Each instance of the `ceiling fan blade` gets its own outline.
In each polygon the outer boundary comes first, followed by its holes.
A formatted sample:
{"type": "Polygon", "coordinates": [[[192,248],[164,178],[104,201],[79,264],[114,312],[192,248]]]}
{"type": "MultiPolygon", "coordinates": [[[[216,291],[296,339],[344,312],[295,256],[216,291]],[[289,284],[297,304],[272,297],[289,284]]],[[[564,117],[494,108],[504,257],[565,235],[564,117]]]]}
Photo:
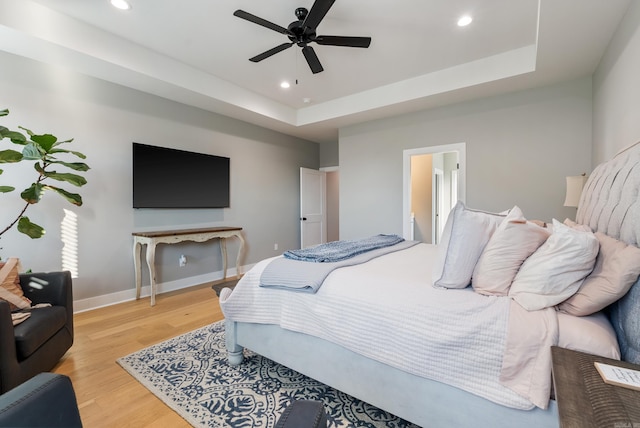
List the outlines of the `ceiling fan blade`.
{"type": "Polygon", "coordinates": [[[323,71],[323,68],[313,48],[305,45],[302,49],[302,52],[313,74],[315,74],[323,71]]]}
{"type": "Polygon", "coordinates": [[[313,5],[311,9],[308,13],[304,21],[302,26],[311,28],[315,30],[320,23],[333,5],[336,0],[316,0],[313,5]]]}
{"type": "Polygon", "coordinates": [[[285,28],[283,27],[249,13],[242,10],[237,10],[232,14],[235,16],[246,20],[262,26],[280,33],[284,34],[288,34],[290,32],[285,28]]]}
{"type": "Polygon", "coordinates": [[[313,41],[321,45],[343,46],[348,47],[369,48],[371,41],[371,37],[360,37],[338,36],[328,36],[322,35],[316,37],[313,41]]]}
{"type": "Polygon", "coordinates": [[[249,59],[250,61],[255,62],[259,62],[267,58],[288,48],[293,45],[292,41],[291,43],[284,43],[271,49],[264,52],[256,56],[249,59]]]}

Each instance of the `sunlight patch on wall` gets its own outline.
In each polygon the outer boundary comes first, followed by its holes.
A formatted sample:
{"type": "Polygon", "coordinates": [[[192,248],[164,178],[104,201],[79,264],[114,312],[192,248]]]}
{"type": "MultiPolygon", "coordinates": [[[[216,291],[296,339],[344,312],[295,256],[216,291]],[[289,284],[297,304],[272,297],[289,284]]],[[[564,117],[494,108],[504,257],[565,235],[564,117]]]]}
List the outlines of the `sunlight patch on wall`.
{"type": "Polygon", "coordinates": [[[77,215],[70,210],[64,209],[65,215],[61,223],[61,238],[63,243],[62,254],[62,269],[71,271],[72,278],[78,278],[78,240],[77,215]]]}

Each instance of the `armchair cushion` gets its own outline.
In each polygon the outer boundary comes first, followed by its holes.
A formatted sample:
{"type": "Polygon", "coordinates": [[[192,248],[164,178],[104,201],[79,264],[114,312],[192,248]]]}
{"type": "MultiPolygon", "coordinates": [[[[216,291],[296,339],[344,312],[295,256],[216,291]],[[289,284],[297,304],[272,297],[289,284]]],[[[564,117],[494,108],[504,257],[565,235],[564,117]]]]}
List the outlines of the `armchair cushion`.
{"type": "Polygon", "coordinates": [[[33,309],[31,312],[31,317],[15,327],[14,332],[16,345],[16,349],[18,360],[23,360],[31,355],[43,344],[52,337],[58,331],[63,328],[67,320],[66,308],[61,306],[48,307],[33,309]]]}

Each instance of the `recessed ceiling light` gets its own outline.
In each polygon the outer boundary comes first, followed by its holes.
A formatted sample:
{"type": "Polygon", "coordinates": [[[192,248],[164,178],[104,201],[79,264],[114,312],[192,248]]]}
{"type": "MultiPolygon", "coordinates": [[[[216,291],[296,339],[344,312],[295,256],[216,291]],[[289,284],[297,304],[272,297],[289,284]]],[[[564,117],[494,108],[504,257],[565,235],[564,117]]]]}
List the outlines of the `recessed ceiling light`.
{"type": "Polygon", "coordinates": [[[287,81],[282,81],[280,84],[280,86],[281,88],[286,89],[290,87],[290,83],[287,81]]]}
{"type": "Polygon", "coordinates": [[[122,10],[127,10],[131,9],[131,5],[125,0],[110,0],[110,3],[115,7],[122,10]]]}
{"type": "Polygon", "coordinates": [[[457,23],[457,25],[463,27],[469,25],[472,21],[473,20],[471,16],[467,15],[463,15],[465,16],[460,17],[457,23]]]}

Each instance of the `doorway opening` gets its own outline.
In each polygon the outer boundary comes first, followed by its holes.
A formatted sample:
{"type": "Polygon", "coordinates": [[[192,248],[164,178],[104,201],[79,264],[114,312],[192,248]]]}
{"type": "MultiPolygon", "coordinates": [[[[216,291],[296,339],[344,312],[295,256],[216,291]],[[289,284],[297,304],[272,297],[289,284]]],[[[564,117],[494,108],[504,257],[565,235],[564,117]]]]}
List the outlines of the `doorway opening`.
{"type": "Polygon", "coordinates": [[[466,197],[465,187],[466,155],[466,143],[453,144],[403,150],[403,238],[436,244],[438,243],[451,208],[460,200],[464,202],[466,197]]]}

